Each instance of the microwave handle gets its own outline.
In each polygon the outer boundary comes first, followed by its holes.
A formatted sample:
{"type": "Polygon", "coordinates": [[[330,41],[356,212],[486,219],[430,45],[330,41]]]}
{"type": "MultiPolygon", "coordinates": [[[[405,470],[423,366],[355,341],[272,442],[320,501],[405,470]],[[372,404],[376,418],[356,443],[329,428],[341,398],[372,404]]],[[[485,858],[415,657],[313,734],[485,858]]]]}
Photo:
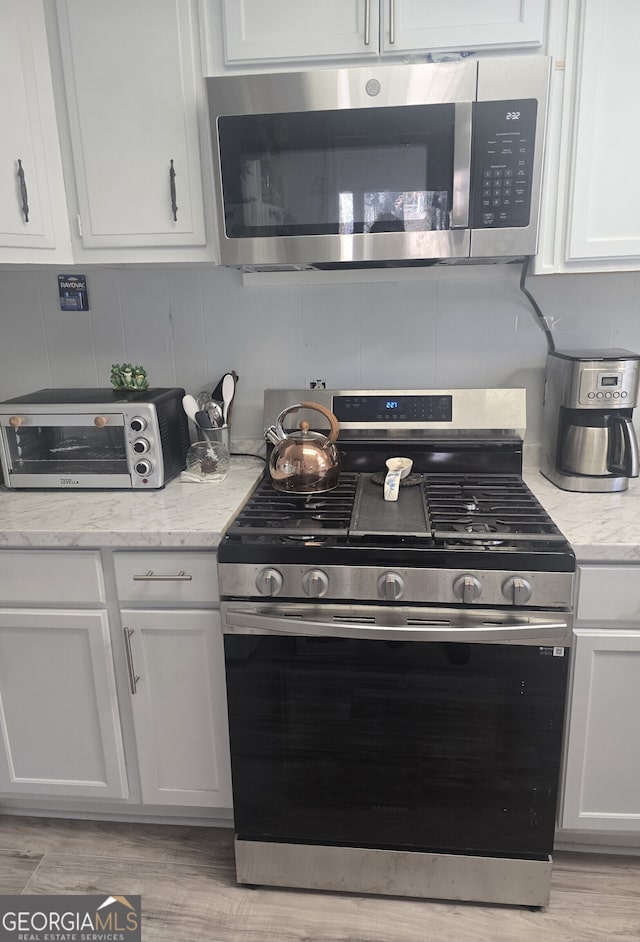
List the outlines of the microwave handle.
{"type": "Polygon", "coordinates": [[[454,131],[453,178],[453,193],[450,225],[450,229],[465,229],[469,226],[471,168],[472,132],[472,102],[468,101],[455,103],[454,131]]]}

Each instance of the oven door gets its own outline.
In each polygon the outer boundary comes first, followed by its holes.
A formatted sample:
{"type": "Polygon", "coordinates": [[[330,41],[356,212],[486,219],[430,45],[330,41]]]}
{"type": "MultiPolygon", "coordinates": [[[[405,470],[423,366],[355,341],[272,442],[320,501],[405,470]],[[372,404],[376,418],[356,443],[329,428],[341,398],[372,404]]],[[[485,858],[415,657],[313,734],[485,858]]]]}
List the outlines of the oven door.
{"type": "Polygon", "coordinates": [[[99,418],[105,422],[96,426],[94,412],[73,414],[42,414],[0,415],[0,428],[2,435],[2,460],[6,486],[17,488],[51,488],[58,487],[103,488],[131,487],[131,474],[127,454],[124,419],[122,413],[102,413],[99,418]]]}
{"type": "Polygon", "coordinates": [[[472,617],[490,619],[485,639],[481,622],[447,613],[451,626],[435,621],[430,630],[423,609],[421,626],[386,627],[399,610],[377,608],[375,617],[362,606],[332,606],[330,611],[299,618],[292,604],[279,619],[265,607],[226,603],[223,609],[236,833],[239,840],[347,846],[546,860],[552,849],[569,653],[561,639],[567,635],[567,619],[530,615],[522,621],[492,613],[472,617]]]}

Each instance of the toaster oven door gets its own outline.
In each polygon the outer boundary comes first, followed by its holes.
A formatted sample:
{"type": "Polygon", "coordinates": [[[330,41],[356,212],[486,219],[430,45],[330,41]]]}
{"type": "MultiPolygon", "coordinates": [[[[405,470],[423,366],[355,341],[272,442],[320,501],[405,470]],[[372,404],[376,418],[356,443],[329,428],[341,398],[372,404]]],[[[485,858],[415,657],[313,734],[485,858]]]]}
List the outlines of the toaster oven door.
{"type": "Polygon", "coordinates": [[[43,414],[1,415],[3,472],[7,486],[15,488],[47,488],[51,487],[104,488],[131,487],[132,476],[127,451],[124,419],[122,414],[67,414],[43,414]]]}

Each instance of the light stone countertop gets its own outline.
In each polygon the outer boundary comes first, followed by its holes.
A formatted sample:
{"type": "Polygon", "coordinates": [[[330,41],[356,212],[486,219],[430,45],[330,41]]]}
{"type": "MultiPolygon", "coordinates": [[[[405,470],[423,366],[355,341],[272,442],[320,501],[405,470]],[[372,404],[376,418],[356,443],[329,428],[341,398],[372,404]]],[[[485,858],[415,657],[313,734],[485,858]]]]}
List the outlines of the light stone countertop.
{"type": "MultiPolygon", "coordinates": [[[[230,473],[222,484],[195,484],[172,480],[164,489],[141,493],[137,491],[12,491],[0,486],[0,548],[49,547],[216,548],[222,532],[242,504],[263,471],[264,463],[258,458],[233,458],[230,473]]],[[[581,494],[562,491],[548,481],[533,466],[525,466],[524,479],[572,545],[579,561],[640,562],[640,480],[631,480],[628,491],[615,494],[581,494]]]]}
{"type": "Polygon", "coordinates": [[[231,520],[262,473],[265,465],[260,458],[232,458],[231,469],[222,483],[186,483],[177,478],[169,482],[164,489],[149,491],[14,491],[0,486],[0,548],[48,547],[215,548],[219,543],[222,531],[231,520]]]}
{"type": "Polygon", "coordinates": [[[593,494],[569,492],[560,489],[543,477],[537,469],[525,468],[524,480],[572,545],[579,562],[640,562],[640,479],[631,479],[628,491],[606,494],[593,494]]]}

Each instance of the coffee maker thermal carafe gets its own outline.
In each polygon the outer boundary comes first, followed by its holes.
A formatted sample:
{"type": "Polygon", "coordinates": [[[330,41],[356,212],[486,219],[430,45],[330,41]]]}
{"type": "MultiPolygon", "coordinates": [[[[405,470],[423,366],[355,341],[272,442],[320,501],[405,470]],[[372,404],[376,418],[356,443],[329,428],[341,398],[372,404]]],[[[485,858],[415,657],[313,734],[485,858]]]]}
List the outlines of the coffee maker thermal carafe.
{"type": "Polygon", "coordinates": [[[640,373],[640,355],[624,349],[555,351],[548,354],[544,404],[543,441],[541,472],[561,489],[582,492],[608,492],[627,490],[629,478],[638,476],[638,443],[632,421],[632,413],[636,403],[640,373]]]}

